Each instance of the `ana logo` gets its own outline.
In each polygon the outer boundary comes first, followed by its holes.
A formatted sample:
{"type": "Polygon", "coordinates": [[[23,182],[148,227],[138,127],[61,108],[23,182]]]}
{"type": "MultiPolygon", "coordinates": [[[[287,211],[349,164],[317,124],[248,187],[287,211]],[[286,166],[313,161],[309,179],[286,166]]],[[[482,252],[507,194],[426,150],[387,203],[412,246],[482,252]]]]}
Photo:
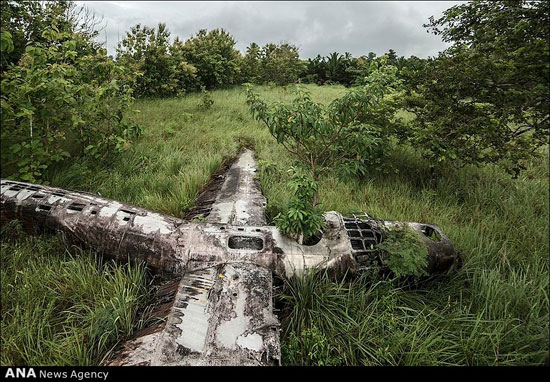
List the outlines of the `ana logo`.
{"type": "Polygon", "coordinates": [[[5,375],[5,378],[36,378],[36,374],[33,368],[25,369],[27,368],[8,368],[5,375]]]}

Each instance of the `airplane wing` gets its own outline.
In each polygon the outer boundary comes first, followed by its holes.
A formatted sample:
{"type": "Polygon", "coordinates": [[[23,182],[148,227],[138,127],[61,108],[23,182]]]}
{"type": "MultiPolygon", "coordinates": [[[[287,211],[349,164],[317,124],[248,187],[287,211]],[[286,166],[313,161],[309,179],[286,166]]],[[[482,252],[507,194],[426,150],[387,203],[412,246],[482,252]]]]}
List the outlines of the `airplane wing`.
{"type": "MultiPolygon", "coordinates": [[[[279,321],[273,313],[273,282],[271,270],[249,263],[230,263],[185,273],[178,285],[170,310],[161,328],[127,342],[107,361],[108,365],[280,365],[279,321]]],[[[246,149],[231,167],[206,219],[210,223],[226,224],[234,226],[265,225],[265,199],[255,178],[256,168],[252,152],[246,149]]]]}
{"type": "Polygon", "coordinates": [[[214,267],[185,274],[180,281],[165,322],[155,328],[144,331],[125,343],[103,364],[111,366],[132,365],[170,365],[174,366],[193,365],[206,366],[229,365],[247,365],[252,366],[280,364],[279,323],[273,312],[272,297],[272,276],[271,271],[253,264],[233,264],[214,267]]]}

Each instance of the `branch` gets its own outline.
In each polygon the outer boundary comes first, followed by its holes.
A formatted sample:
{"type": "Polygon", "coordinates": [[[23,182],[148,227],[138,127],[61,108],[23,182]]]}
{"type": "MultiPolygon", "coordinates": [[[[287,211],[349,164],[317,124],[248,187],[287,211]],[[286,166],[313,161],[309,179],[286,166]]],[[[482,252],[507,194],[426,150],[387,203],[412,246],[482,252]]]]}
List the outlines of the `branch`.
{"type": "MultiPolygon", "coordinates": [[[[332,166],[336,161],[344,157],[347,153],[347,151],[343,151],[343,153],[330,162],[328,166],[332,166]]],[[[328,157],[326,157],[321,164],[321,167],[325,167],[325,162],[327,161],[328,157]]],[[[351,132],[347,134],[345,138],[346,138],[349,136],[351,136],[352,132],[351,132]]]]}
{"type": "MultiPolygon", "coordinates": [[[[334,158],[334,160],[330,162],[329,163],[327,167],[331,167],[338,161],[344,158],[347,153],[348,152],[344,151],[338,157],[334,158]]],[[[323,164],[324,166],[324,161],[323,164]]]]}
{"type": "Polygon", "coordinates": [[[518,127],[512,134],[511,139],[517,138],[518,137],[528,132],[537,128],[548,120],[548,116],[547,115],[544,119],[537,124],[529,125],[530,124],[525,124],[518,127]],[[519,130],[523,127],[527,127],[525,129],[521,130],[519,130]]]}
{"type": "Polygon", "coordinates": [[[516,138],[520,136],[529,131],[533,130],[538,126],[532,126],[517,132],[517,129],[512,135],[512,139],[516,138]]]}
{"type": "MultiPolygon", "coordinates": [[[[336,134],[331,141],[326,144],[321,152],[317,157],[320,158],[324,155],[326,151],[330,146],[334,144],[339,137],[341,133],[341,132],[346,125],[345,120],[346,122],[347,113],[349,108],[349,104],[348,104],[345,110],[343,117],[343,121],[340,126],[336,134]]],[[[326,160],[325,158],[322,165],[323,165],[326,160]]],[[[324,138],[323,141],[324,143],[324,138]]]]}
{"type": "MultiPolygon", "coordinates": [[[[305,162],[308,162],[307,158],[306,158],[299,153],[299,152],[292,150],[286,145],[284,141],[279,142],[281,143],[286,150],[296,156],[300,159],[305,162]]],[[[267,121],[263,120],[262,120],[267,127],[271,135],[277,140],[277,137],[273,134],[271,129],[267,121]]]]}

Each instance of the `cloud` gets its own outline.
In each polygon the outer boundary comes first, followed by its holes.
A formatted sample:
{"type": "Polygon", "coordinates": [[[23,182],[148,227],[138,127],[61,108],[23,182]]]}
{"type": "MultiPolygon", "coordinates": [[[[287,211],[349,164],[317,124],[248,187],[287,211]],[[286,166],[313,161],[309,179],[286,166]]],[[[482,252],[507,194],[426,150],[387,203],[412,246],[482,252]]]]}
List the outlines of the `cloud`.
{"type": "Polygon", "coordinates": [[[427,33],[423,25],[430,16],[440,16],[442,11],[460,2],[405,1],[399,2],[390,1],[342,2],[323,1],[317,2],[301,1],[283,2],[257,1],[215,2],[131,2],[123,1],[92,2],[78,1],[78,5],[85,5],[98,16],[103,16],[106,26],[99,38],[106,40],[109,53],[114,54],[117,43],[133,25],[139,23],[153,27],[164,21],[172,34],[186,40],[201,29],[225,28],[237,40],[237,48],[242,51],[253,41],[261,45],[270,42],[288,42],[299,46],[301,58],[310,58],[318,54],[325,55],[335,51],[342,53],[349,52],[357,57],[372,51],[380,55],[392,48],[400,55],[426,57],[435,55],[448,46],[437,36],[427,33]]]}

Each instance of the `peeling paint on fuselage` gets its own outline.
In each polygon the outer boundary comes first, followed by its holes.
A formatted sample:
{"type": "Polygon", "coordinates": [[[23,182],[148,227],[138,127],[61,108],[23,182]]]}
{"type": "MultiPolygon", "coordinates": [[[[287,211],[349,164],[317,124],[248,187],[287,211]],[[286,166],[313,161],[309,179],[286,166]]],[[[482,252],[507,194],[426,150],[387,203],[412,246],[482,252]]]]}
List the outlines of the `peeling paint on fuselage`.
{"type": "Polygon", "coordinates": [[[110,217],[116,214],[122,206],[122,204],[117,202],[113,202],[99,210],[99,217],[110,217]]]}
{"type": "Polygon", "coordinates": [[[160,214],[150,213],[146,216],[136,216],[134,219],[134,224],[138,227],[146,234],[159,233],[162,235],[171,233],[175,231],[174,226],[165,221],[160,214]]]}

